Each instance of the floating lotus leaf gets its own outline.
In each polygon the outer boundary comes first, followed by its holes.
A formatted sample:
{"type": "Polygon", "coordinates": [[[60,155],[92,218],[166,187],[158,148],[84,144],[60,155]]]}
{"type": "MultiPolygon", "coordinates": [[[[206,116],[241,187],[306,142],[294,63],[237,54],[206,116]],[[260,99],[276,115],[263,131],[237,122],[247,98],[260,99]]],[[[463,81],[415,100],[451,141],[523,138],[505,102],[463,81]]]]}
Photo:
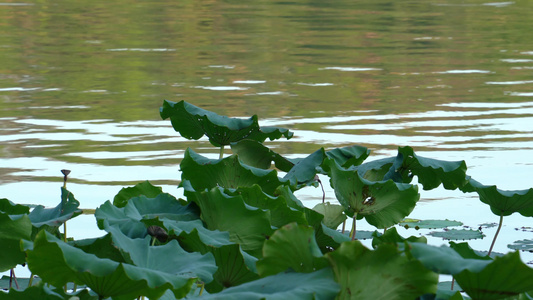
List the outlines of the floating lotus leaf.
{"type": "Polygon", "coordinates": [[[258,121],[258,117],[255,115],[247,119],[231,118],[225,116],[221,116],[213,112],[202,109],[184,101],[176,102],[165,100],[160,110],[160,114],[163,119],[170,118],[173,128],[185,138],[199,140],[204,134],[208,137],[211,144],[217,147],[227,145],[245,139],[250,139],[262,142],[268,138],[271,140],[278,139],[283,136],[289,139],[294,135],[288,129],[275,127],[259,127],[258,121]]]}
{"type": "Polygon", "coordinates": [[[148,181],[143,182],[135,185],[136,186],[130,187],[122,188],[116,196],[114,197],[113,204],[118,207],[124,207],[127,203],[128,200],[134,197],[138,197],[142,195],[146,196],[148,198],[154,198],[162,192],[162,188],[154,186],[148,181]]]}
{"type": "Polygon", "coordinates": [[[80,202],[75,199],[73,194],[65,188],[61,187],[61,201],[56,207],[52,208],[45,208],[40,205],[37,206],[30,212],[29,217],[34,227],[39,228],[45,225],[51,227],[58,227],[66,221],[79,215],[82,213],[82,210],[78,209],[80,202]]]}
{"type": "Polygon", "coordinates": [[[448,220],[424,220],[410,219],[406,219],[402,221],[398,224],[406,228],[425,229],[432,229],[445,228],[455,226],[459,226],[463,225],[463,223],[458,221],[448,220]]]}
{"type": "Polygon", "coordinates": [[[526,251],[533,252],[533,239],[525,239],[521,240],[514,241],[513,244],[508,244],[507,247],[511,249],[516,250],[526,251]]]}
{"type": "Polygon", "coordinates": [[[481,239],[485,236],[482,232],[477,230],[463,229],[451,229],[451,230],[435,232],[430,232],[429,235],[436,237],[440,237],[447,240],[464,240],[481,239]]]}
{"type": "Polygon", "coordinates": [[[202,192],[187,192],[187,196],[189,200],[194,202],[200,207],[201,213],[201,218],[206,224],[208,229],[213,230],[228,231],[230,235],[230,240],[241,245],[242,249],[256,257],[260,257],[263,243],[274,231],[270,223],[270,212],[247,205],[241,196],[230,196],[224,193],[222,188],[214,188],[210,190],[202,192]]]}
{"type": "Polygon", "coordinates": [[[373,234],[375,235],[372,241],[372,247],[375,248],[384,243],[394,244],[401,243],[406,242],[404,241],[412,242],[427,243],[427,239],[422,236],[420,237],[412,236],[405,238],[398,234],[397,229],[393,227],[386,230],[383,234],[378,236],[377,231],[373,234]]]}
{"type": "Polygon", "coordinates": [[[123,233],[132,238],[143,238],[146,234],[146,226],[140,221],[143,220],[158,218],[165,218],[173,220],[192,220],[200,218],[197,211],[190,206],[181,204],[176,198],[169,194],[165,193],[161,193],[152,199],[145,196],[136,197],[129,200],[125,206],[121,208],[114,206],[108,201],[95,210],[95,215],[99,229],[104,229],[104,219],[111,225],[117,225],[121,229],[123,233]]]}
{"type": "Polygon", "coordinates": [[[342,286],[337,299],[382,299],[387,300],[396,299],[400,300],[407,299],[415,299],[420,296],[430,293],[435,294],[437,290],[438,275],[428,270],[418,260],[410,260],[399,252],[396,245],[390,244],[382,244],[376,250],[372,251],[363,246],[359,241],[344,242],[338,249],[325,255],[334,269],[336,281],[342,286]]]}
{"type": "Polygon", "coordinates": [[[495,185],[489,186],[484,185],[469,177],[469,182],[465,190],[473,190],[478,193],[481,201],[489,205],[493,213],[499,216],[507,216],[517,212],[527,217],[533,216],[533,188],[522,190],[500,190],[495,185]]]}
{"type": "Polygon", "coordinates": [[[276,274],[290,269],[296,272],[305,273],[309,273],[325,267],[328,265],[319,248],[315,240],[315,234],[313,228],[308,226],[291,223],[277,230],[263,245],[263,257],[257,263],[257,268],[260,276],[264,277],[276,274]]]}
{"type": "Polygon", "coordinates": [[[190,299],[213,299],[240,300],[244,299],[249,300],[276,299],[315,299],[319,300],[334,299],[340,288],[333,278],[333,273],[330,268],[325,268],[315,272],[309,273],[298,273],[294,272],[286,273],[281,273],[225,289],[219,293],[207,295],[203,295],[197,298],[190,299]]]}
{"type": "Polygon", "coordinates": [[[203,282],[208,283],[212,281],[213,275],[217,269],[212,253],[202,254],[195,252],[189,253],[182,249],[177,241],[173,240],[164,245],[158,246],[150,246],[151,237],[148,236],[143,239],[132,239],[124,235],[119,229],[114,226],[108,226],[108,224],[105,229],[112,235],[113,243],[121,252],[127,263],[139,267],[171,274],[176,274],[193,278],[199,277],[203,282]]]}
{"type": "Polygon", "coordinates": [[[497,299],[502,299],[533,290],[533,269],[524,264],[520,258],[518,252],[512,252],[493,259],[467,258],[463,257],[453,249],[445,246],[438,247],[417,243],[411,243],[409,246],[409,251],[413,256],[424,264],[428,268],[442,274],[448,274],[453,275],[457,282],[468,295],[474,299],[482,299],[486,300],[497,299]]]}
{"type": "Polygon", "coordinates": [[[189,148],[185,151],[184,158],[180,165],[182,173],[182,185],[184,185],[183,181],[188,181],[187,191],[191,188],[196,191],[201,191],[218,186],[235,189],[241,187],[247,187],[258,184],[265,193],[273,194],[277,187],[281,185],[287,185],[290,183],[280,181],[275,170],[265,170],[248,166],[241,163],[236,155],[229,156],[223,159],[209,159],[196,153],[189,148]]]}
{"type": "Polygon", "coordinates": [[[266,169],[270,168],[272,162],[274,161],[276,168],[287,173],[294,165],[292,162],[265,146],[261,142],[245,139],[247,140],[242,140],[236,143],[231,143],[231,148],[234,153],[237,154],[240,160],[247,165],[262,169],[266,169]]]}
{"type": "Polygon", "coordinates": [[[392,182],[392,180],[377,182],[372,182],[360,177],[359,173],[355,170],[347,170],[342,168],[333,159],[325,159],[323,167],[328,173],[331,179],[331,185],[335,190],[336,197],[348,212],[357,214],[358,218],[364,217],[369,223],[379,228],[386,228],[396,224],[408,215],[414,208],[419,198],[418,190],[416,186],[408,184],[392,182]]]}
{"type": "Polygon", "coordinates": [[[20,240],[23,239],[31,240],[32,224],[27,214],[29,209],[25,206],[17,205],[6,199],[0,199],[0,243],[1,247],[0,256],[0,272],[5,271],[25,262],[25,253],[20,248],[20,240]]]}
{"type": "Polygon", "coordinates": [[[344,207],[340,205],[332,204],[328,202],[320,203],[316,205],[312,209],[324,215],[323,221],[326,226],[333,229],[337,229],[339,225],[343,223],[347,218],[344,212],[344,207]]]}
{"type": "MultiPolygon", "coordinates": [[[[39,231],[33,243],[24,242],[27,255],[28,266],[32,273],[37,275],[44,281],[54,286],[62,286],[69,282],[86,285],[103,298],[108,297],[115,299],[132,299],[142,295],[153,299],[157,299],[168,289],[172,290],[176,298],[185,297],[196,279],[189,276],[169,273],[155,269],[135,266],[130,264],[120,263],[107,259],[102,259],[67,244],[61,241],[45,231],[39,231]]],[[[150,267],[154,265],[161,266],[168,257],[150,257],[146,260],[154,259],[154,263],[149,265],[150,267]]]]}

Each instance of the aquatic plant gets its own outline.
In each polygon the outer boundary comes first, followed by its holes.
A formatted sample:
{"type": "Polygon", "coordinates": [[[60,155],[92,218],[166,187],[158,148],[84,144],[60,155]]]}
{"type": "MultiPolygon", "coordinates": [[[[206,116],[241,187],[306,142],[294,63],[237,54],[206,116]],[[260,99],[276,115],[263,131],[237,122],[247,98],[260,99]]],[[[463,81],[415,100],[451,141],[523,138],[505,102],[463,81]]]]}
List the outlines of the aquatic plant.
{"type": "MultiPolygon", "coordinates": [[[[214,146],[221,147],[219,159],[209,159],[188,148],[180,165],[185,199],[178,199],[147,181],[123,189],[110,201],[105,202],[94,213],[97,225],[107,233],[99,238],[72,240],[59,230],[61,225],[82,213],[72,192],[66,189],[66,172],[60,202],[55,208],[34,207],[16,204],[0,198],[0,271],[6,271],[24,263],[38,277],[25,279],[12,276],[0,280],[6,292],[0,292],[0,299],[131,299],[145,296],[154,299],[463,299],[531,299],[533,292],[533,270],[520,260],[519,251],[496,255],[491,254],[496,235],[487,255],[471,249],[467,243],[453,243],[440,247],[429,245],[425,236],[401,237],[396,227],[440,229],[462,224],[452,220],[420,220],[406,219],[420,199],[419,185],[424,191],[442,186],[446,189],[475,193],[500,217],[499,230],[504,216],[517,212],[526,217],[533,216],[533,190],[502,191],[493,186],[485,186],[468,176],[465,161],[451,162],[418,156],[411,147],[399,147],[397,156],[366,162],[370,152],[367,148],[356,145],[337,149],[320,149],[299,160],[289,160],[262,144],[266,139],[289,138],[294,134],[286,129],[259,127],[257,115],[246,120],[224,117],[184,102],[164,101],[161,111],[162,118],[170,118],[173,127],[184,137],[194,140],[206,135],[214,146]],[[318,174],[328,177],[339,204],[323,202],[313,208],[306,207],[294,194],[296,190],[318,185],[318,174]],[[356,221],[364,219],[377,229],[373,232],[356,230],[356,221]],[[451,275],[459,285],[451,288],[438,280],[440,274],[451,275]],[[351,232],[336,229],[349,218],[353,219],[351,232]],[[223,158],[224,145],[230,145],[234,154],[223,158]],[[365,247],[358,239],[372,239],[372,248],[365,247]],[[287,173],[280,178],[278,170],[287,173]],[[418,184],[411,183],[416,175],[418,184]]],[[[479,230],[447,230],[430,234],[448,239],[483,238],[479,230]]],[[[515,242],[515,248],[531,250],[531,240],[515,242]]]]}

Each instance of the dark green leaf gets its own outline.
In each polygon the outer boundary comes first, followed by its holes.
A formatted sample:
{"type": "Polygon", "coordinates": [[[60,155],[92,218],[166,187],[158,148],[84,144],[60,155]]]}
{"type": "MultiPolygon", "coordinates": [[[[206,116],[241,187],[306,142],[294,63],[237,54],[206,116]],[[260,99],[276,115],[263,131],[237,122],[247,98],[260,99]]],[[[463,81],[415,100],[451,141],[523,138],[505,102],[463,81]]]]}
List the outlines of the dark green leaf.
{"type": "Polygon", "coordinates": [[[108,259],[101,259],[91,254],[86,253],[59,240],[45,231],[40,231],[37,235],[33,244],[25,243],[27,255],[28,266],[32,273],[37,275],[44,281],[54,286],[62,286],[69,282],[86,285],[102,297],[112,297],[116,299],[131,299],[142,295],[155,299],[161,296],[167,289],[171,289],[177,298],[185,297],[196,279],[188,276],[178,275],[155,270],[112,261],[108,259]]]}
{"type": "Polygon", "coordinates": [[[294,164],[277,153],[271,150],[260,142],[247,139],[246,140],[242,140],[236,143],[232,143],[231,146],[233,152],[238,155],[239,159],[245,164],[254,167],[264,169],[270,168],[272,161],[275,163],[276,168],[287,173],[294,165],[294,164]]]}
{"type": "Polygon", "coordinates": [[[275,170],[265,170],[243,165],[239,160],[237,156],[233,155],[220,160],[209,159],[198,154],[188,148],[180,165],[182,173],[182,185],[185,180],[196,191],[201,191],[218,186],[235,189],[241,187],[249,187],[255,184],[261,186],[262,190],[269,194],[273,194],[277,187],[281,185],[287,185],[290,183],[280,181],[275,170]]]}
{"type": "Polygon", "coordinates": [[[143,182],[135,185],[136,186],[130,187],[122,188],[116,196],[114,197],[113,204],[118,207],[124,207],[127,203],[128,200],[134,197],[138,197],[142,195],[148,198],[154,198],[162,192],[162,188],[154,186],[148,181],[143,182]]]}
{"type": "Polygon", "coordinates": [[[395,244],[383,244],[373,251],[366,248],[358,241],[342,243],[339,249],[325,255],[330,262],[335,273],[336,281],[340,283],[342,287],[338,299],[382,299],[387,300],[396,299],[400,300],[407,299],[414,299],[419,296],[437,291],[438,275],[428,270],[417,260],[410,260],[405,256],[399,253],[395,244]]]}
{"type": "Polygon", "coordinates": [[[260,128],[258,122],[258,117],[255,115],[248,119],[230,118],[202,109],[184,101],[176,102],[165,100],[160,110],[160,114],[163,119],[170,118],[173,128],[183,136],[188,139],[198,139],[205,135],[207,136],[212,144],[217,147],[230,144],[244,139],[250,139],[262,142],[268,138],[271,140],[278,139],[284,136],[289,140],[294,134],[287,129],[274,127],[264,127],[260,128]]]}
{"type": "MultiPolygon", "coordinates": [[[[25,253],[20,248],[20,242],[23,238],[27,240],[31,239],[32,225],[30,220],[27,214],[19,215],[10,215],[0,211],[0,243],[1,247],[0,256],[0,273],[15,267],[18,264],[23,264],[25,261],[25,253]]],[[[5,209],[12,212],[13,210],[5,209]]]]}
{"type": "MultiPolygon", "coordinates": [[[[81,300],[98,300],[98,295],[91,295],[88,290],[84,289],[77,292],[71,293],[65,293],[62,288],[58,288],[50,287],[44,284],[38,284],[24,289],[19,291],[13,289],[9,291],[9,293],[0,292],[0,299],[13,300],[74,300],[72,299],[81,300]]],[[[27,286],[28,279],[22,280],[19,279],[19,285],[27,286]]],[[[68,289],[72,289],[72,285],[69,285],[68,289]]],[[[34,279],[34,283],[39,280],[38,279],[34,279]]]]}
{"type": "Polygon", "coordinates": [[[336,148],[331,150],[326,151],[326,155],[330,158],[335,160],[339,165],[345,168],[349,168],[350,167],[360,165],[369,155],[371,151],[367,148],[362,146],[354,145],[340,148],[336,148]]]}
{"type": "Polygon", "coordinates": [[[325,268],[312,273],[281,273],[263,278],[226,289],[219,293],[202,296],[192,299],[201,299],[250,300],[255,300],[268,299],[275,300],[298,299],[313,299],[320,300],[333,299],[337,294],[339,290],[338,284],[334,281],[332,272],[330,268],[325,268]]]}
{"type": "Polygon", "coordinates": [[[263,257],[257,263],[257,267],[259,274],[263,277],[273,275],[285,271],[289,269],[301,273],[310,273],[327,266],[327,262],[323,256],[315,240],[315,234],[312,227],[291,223],[277,230],[263,245],[263,257]]]}
{"type": "Polygon", "coordinates": [[[301,183],[305,183],[314,180],[315,176],[317,172],[317,168],[323,161],[326,155],[324,150],[325,149],[321,148],[298,162],[294,166],[283,178],[290,181],[294,185],[301,183]]]}
{"type": "Polygon", "coordinates": [[[323,167],[331,178],[331,184],[335,191],[336,196],[339,201],[349,212],[356,213],[358,217],[362,216],[371,224],[379,228],[386,228],[396,224],[411,212],[419,199],[419,196],[417,187],[409,184],[397,183],[391,180],[379,182],[372,182],[360,177],[359,173],[355,170],[347,170],[342,168],[334,161],[327,158],[324,162],[323,167]]]}
{"type": "Polygon", "coordinates": [[[372,244],[373,248],[377,248],[380,244],[386,243],[393,244],[402,243],[405,241],[412,242],[427,243],[427,239],[424,237],[418,237],[412,236],[405,238],[399,235],[395,227],[393,227],[386,230],[383,234],[378,236],[376,230],[374,239],[373,237],[372,244]]]}

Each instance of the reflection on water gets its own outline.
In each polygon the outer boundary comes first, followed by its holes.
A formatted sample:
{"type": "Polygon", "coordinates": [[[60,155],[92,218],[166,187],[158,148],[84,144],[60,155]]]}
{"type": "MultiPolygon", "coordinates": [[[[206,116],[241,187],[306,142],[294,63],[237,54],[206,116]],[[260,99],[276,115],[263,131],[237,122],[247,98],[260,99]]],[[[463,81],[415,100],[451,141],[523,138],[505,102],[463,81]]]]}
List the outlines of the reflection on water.
{"type": "MultiPolygon", "coordinates": [[[[454,1],[350,1],[318,2],[298,0],[289,2],[260,1],[252,6],[234,1],[164,1],[146,3],[121,0],[87,4],[60,0],[53,3],[0,3],[0,127],[0,195],[16,202],[54,205],[62,179],[61,169],[71,169],[72,189],[84,207],[96,207],[113,196],[122,186],[148,180],[161,185],[169,192],[178,193],[179,162],[187,146],[214,159],[218,151],[205,140],[189,141],[178,136],[167,121],[160,120],[158,109],[164,99],[175,101],[184,100],[224,115],[243,117],[258,114],[262,125],[288,127],[296,133],[292,140],[268,142],[269,147],[290,157],[305,156],[320,147],[337,147],[358,144],[372,148],[371,160],[395,155],[397,146],[411,145],[420,155],[448,160],[466,160],[470,175],[486,184],[496,184],[505,189],[523,189],[531,186],[533,147],[533,41],[531,37],[533,1],[489,2],[476,0],[454,1]]],[[[422,193],[422,200],[445,200],[471,204],[472,196],[441,191],[422,193]]],[[[467,210],[484,212],[477,218],[457,217],[474,225],[492,217],[485,207],[479,205],[467,210]]],[[[299,191],[299,197],[310,203],[322,198],[314,189],[299,191]]],[[[424,215],[431,215],[431,206],[421,208],[424,215]]],[[[332,202],[335,194],[328,189],[327,197],[332,202]]]]}

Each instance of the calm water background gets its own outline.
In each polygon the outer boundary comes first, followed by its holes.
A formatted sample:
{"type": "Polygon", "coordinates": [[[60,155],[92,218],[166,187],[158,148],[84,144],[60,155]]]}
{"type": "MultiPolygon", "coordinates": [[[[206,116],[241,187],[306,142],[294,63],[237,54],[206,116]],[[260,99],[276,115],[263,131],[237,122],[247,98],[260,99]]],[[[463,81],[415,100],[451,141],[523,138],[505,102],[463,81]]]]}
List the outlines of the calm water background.
{"type": "MultiPolygon", "coordinates": [[[[169,121],[160,120],[158,109],[163,100],[184,100],[223,115],[242,117],[258,114],[262,125],[288,127],[296,133],[294,139],[266,143],[281,154],[302,157],[318,149],[360,144],[372,149],[370,160],[395,155],[398,146],[411,145],[419,155],[446,160],[466,160],[469,174],[484,184],[496,184],[503,189],[524,189],[533,187],[533,1],[490,2],[479,0],[451,1],[438,0],[388,1],[255,1],[250,5],[240,1],[76,1],[0,2],[0,195],[15,202],[56,206],[62,181],[61,169],[72,170],[69,187],[84,208],[96,208],[123,188],[147,179],[179,197],[179,163],[186,147],[214,158],[218,151],[205,140],[188,142],[172,130],[169,121]]],[[[438,190],[422,193],[422,200],[410,217],[457,219],[474,228],[499,219],[472,194],[438,190]]],[[[507,219],[496,250],[507,253],[506,245],[518,239],[533,238],[532,220],[515,214],[507,219]]],[[[99,235],[92,215],[77,218],[78,229],[71,234],[85,236],[99,235]]],[[[314,188],[298,192],[298,196],[310,206],[321,200],[322,194],[314,188]]],[[[483,229],[489,238],[469,242],[474,248],[487,249],[495,228],[483,229]]],[[[335,201],[332,189],[326,189],[328,201],[335,201]]]]}

